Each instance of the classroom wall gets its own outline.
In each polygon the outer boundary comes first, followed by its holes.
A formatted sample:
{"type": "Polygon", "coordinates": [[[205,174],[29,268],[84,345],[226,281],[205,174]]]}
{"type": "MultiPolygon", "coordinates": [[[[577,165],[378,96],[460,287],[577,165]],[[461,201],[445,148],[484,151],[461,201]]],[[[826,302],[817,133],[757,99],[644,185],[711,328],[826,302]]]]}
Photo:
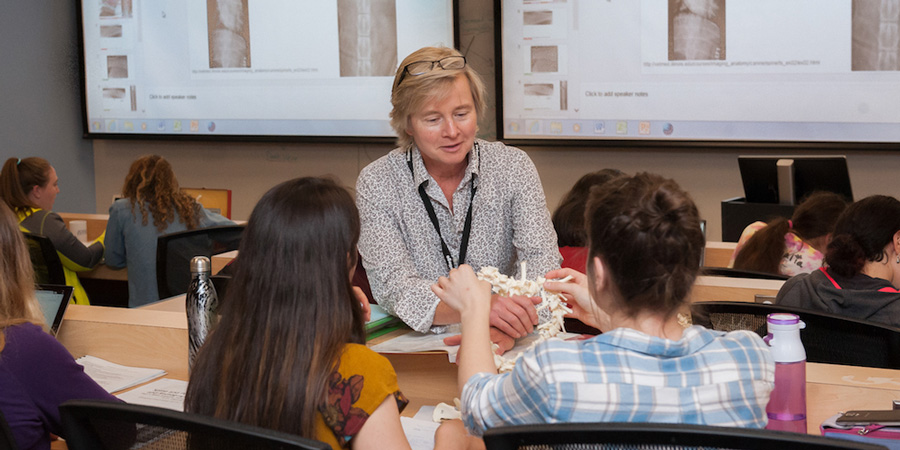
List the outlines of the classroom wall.
{"type": "MultiPolygon", "coordinates": [[[[62,191],[57,202],[57,210],[106,213],[113,195],[119,192],[130,162],[140,155],[157,152],[171,161],[182,186],[232,189],[234,218],[246,219],[259,197],[275,183],[297,176],[330,174],[352,187],[360,169],[392,148],[388,145],[151,141],[113,140],[82,141],[78,77],[75,4],[67,2],[4,2],[0,7],[0,35],[9,45],[4,46],[0,77],[2,81],[4,121],[0,121],[0,134],[3,138],[2,156],[20,148],[50,158],[60,173],[62,191]]],[[[748,149],[743,150],[573,147],[525,147],[538,168],[551,210],[578,177],[590,171],[612,166],[627,172],[646,170],[671,177],[691,192],[708,223],[710,239],[721,237],[720,200],[741,195],[742,190],[736,160],[738,154],[786,153],[748,149]]],[[[461,47],[472,65],[485,76],[489,90],[489,106],[494,104],[492,1],[461,0],[461,47]]],[[[811,151],[816,154],[848,154],[851,178],[856,198],[876,193],[900,196],[900,151],[866,152],[811,151]]],[[[491,107],[481,122],[480,137],[495,137],[494,111],[491,107]]]]}
{"type": "Polygon", "coordinates": [[[0,3],[0,76],[0,164],[10,157],[39,156],[48,159],[57,171],[61,189],[54,207],[56,211],[73,212],[91,212],[95,209],[94,172],[92,143],[82,139],[82,128],[76,16],[77,1],[5,1],[0,3]]]}

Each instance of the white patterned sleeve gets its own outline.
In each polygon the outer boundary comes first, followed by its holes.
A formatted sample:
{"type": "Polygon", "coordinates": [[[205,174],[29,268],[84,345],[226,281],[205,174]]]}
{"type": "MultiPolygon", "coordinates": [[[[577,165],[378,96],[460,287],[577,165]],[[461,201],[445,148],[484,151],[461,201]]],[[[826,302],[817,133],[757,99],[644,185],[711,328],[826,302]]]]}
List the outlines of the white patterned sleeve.
{"type": "Polygon", "coordinates": [[[387,178],[364,169],[356,182],[356,199],[361,221],[359,249],[375,301],[389,313],[398,317],[416,331],[425,333],[430,330],[439,300],[431,290],[431,285],[437,281],[421,278],[417,272],[411,255],[405,242],[406,237],[401,228],[398,213],[399,206],[396,189],[387,178]]]}
{"type": "Polygon", "coordinates": [[[513,190],[513,242],[520,261],[527,261],[528,278],[532,279],[538,276],[544,276],[549,270],[559,269],[562,260],[557,243],[557,236],[551,220],[539,175],[532,161],[523,151],[515,151],[516,161],[510,166],[518,168],[515,175],[507,178],[510,182],[509,188],[513,190]]]}

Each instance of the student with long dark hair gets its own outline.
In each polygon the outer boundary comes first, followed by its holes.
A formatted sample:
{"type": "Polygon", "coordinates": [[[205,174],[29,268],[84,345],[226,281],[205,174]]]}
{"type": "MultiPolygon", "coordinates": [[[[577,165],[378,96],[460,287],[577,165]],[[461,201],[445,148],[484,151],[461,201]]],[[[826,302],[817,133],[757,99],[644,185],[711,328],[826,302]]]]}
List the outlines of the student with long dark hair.
{"type": "Polygon", "coordinates": [[[812,194],[795,209],[791,219],[779,217],[767,223],[756,222],[746,227],[735,249],[730,266],[736,269],[748,270],[793,276],[802,273],[813,272],[823,265],[824,252],[829,240],[837,218],[846,207],[847,203],[840,195],[829,192],[818,192],[812,194]]]}
{"type": "Polygon", "coordinates": [[[129,306],[136,307],[159,300],[156,269],[157,240],[160,235],[182,231],[235,223],[206,209],[188,194],[181,191],[170,162],[158,155],[147,155],[139,158],[133,162],[126,177],[122,191],[123,198],[115,201],[110,207],[106,233],[106,265],[116,268],[128,267],[129,306]]]}
{"type": "Polygon", "coordinates": [[[300,435],[329,443],[335,448],[409,449],[400,425],[399,412],[408,403],[398,389],[395,373],[388,360],[365,347],[364,324],[369,305],[362,291],[351,286],[351,279],[356,263],[360,223],[355,203],[347,191],[328,179],[300,178],[280,184],[264,195],[253,211],[240,246],[234,278],[222,303],[220,321],[199,353],[190,378],[185,404],[187,410],[300,435]]]}
{"type": "Polygon", "coordinates": [[[587,237],[585,229],[585,210],[588,197],[593,187],[602,185],[611,180],[624,175],[621,171],[614,169],[604,169],[583,175],[563,198],[552,215],[552,222],[556,231],[558,244],[563,259],[562,266],[584,272],[587,258],[587,237]]]}
{"type": "Polygon", "coordinates": [[[95,399],[118,401],[84,373],[83,369],[54,337],[46,332],[46,326],[35,293],[35,284],[30,256],[15,216],[4,203],[0,202],[0,411],[9,425],[19,449],[50,449],[51,434],[64,435],[58,408],[61,403],[73,399],[95,399]]]}
{"type": "Polygon", "coordinates": [[[720,332],[697,326],[684,328],[677,319],[698,274],[704,243],[698,211],[692,200],[675,182],[649,173],[616,179],[591,193],[586,209],[589,255],[586,275],[568,268],[547,272],[547,279],[574,276],[571,282],[546,282],[544,288],[569,294],[576,317],[604,333],[582,341],[548,340],[525,352],[511,372],[497,375],[488,337],[490,283],[478,280],[471,267],[463,265],[433,286],[436,295],[461,314],[462,342],[458,360],[461,409],[466,427],[477,436],[490,427],[534,423],[631,421],[684,423],[762,428],[767,423],[765,410],[774,382],[774,363],[767,346],[757,334],[748,331],[720,332]]]}
{"type": "Polygon", "coordinates": [[[38,157],[20,158],[13,157],[6,160],[0,173],[0,197],[18,217],[19,225],[24,231],[47,237],[53,244],[62,262],[67,286],[73,286],[73,300],[79,304],[89,304],[89,300],[75,272],[89,270],[100,262],[104,253],[103,236],[88,245],[81,242],[70,232],[62,218],[52,210],[57,195],[60,191],[56,171],[47,160],[38,157]]]}
{"type": "Polygon", "coordinates": [[[825,255],[827,266],[809,274],[798,275],[786,281],[776,297],[776,303],[820,310],[900,327],[900,201],[890,196],[876,195],[865,198],[850,205],[838,219],[825,255]]]}

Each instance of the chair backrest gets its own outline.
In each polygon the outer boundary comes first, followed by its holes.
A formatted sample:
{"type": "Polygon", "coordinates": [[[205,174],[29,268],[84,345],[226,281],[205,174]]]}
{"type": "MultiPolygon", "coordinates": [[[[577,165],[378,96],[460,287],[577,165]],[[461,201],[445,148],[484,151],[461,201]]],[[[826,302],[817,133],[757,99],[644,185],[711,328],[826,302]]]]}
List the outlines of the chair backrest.
{"type": "Polygon", "coordinates": [[[61,261],[53,243],[48,237],[27,232],[23,232],[27,244],[34,269],[36,284],[45,284],[66,285],[65,275],[61,261]]]}
{"type": "Polygon", "coordinates": [[[811,435],[755,429],[660,423],[557,423],[501,427],[489,429],[483,434],[487,450],[578,450],[599,449],[633,450],[717,449],[752,450],[786,449],[797,450],[822,450],[853,449],[864,450],[885,449],[884,446],[811,435]]]}
{"type": "Polygon", "coordinates": [[[786,280],[790,278],[789,276],[780,274],[739,269],[720,267],[704,267],[701,272],[702,275],[714,276],[718,276],[738,278],[764,279],[781,280],[786,280]]]}
{"type": "Polygon", "coordinates": [[[238,249],[244,225],[226,225],[192,230],[167,234],[159,236],[157,242],[157,282],[160,299],[162,299],[185,293],[189,288],[191,277],[189,263],[194,256],[202,256],[211,257],[212,255],[238,249]]]}
{"type": "Polygon", "coordinates": [[[753,331],[764,337],[767,333],[766,317],[768,313],[783,312],[797,314],[807,326],[799,333],[808,357],[806,361],[883,368],[900,369],[900,328],[815,310],[780,305],[740,302],[698,302],[691,305],[694,323],[716,330],[731,331],[740,329],[753,331]]]}
{"type": "Polygon", "coordinates": [[[320,450],[331,449],[328,444],[281,432],[200,415],[147,406],[92,400],[72,400],[61,405],[60,409],[67,446],[72,450],[88,450],[161,449],[172,450],[189,449],[193,450],[212,449],[245,449],[320,450]]]}
{"type": "Polygon", "coordinates": [[[18,447],[12,432],[1,411],[0,412],[0,450],[17,450],[18,447]]]}

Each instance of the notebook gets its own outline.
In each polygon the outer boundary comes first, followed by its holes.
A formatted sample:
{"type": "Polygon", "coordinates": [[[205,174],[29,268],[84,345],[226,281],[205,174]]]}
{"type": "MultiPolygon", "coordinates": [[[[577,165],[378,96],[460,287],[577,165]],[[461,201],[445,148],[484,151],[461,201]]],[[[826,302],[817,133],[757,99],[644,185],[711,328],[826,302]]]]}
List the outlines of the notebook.
{"type": "Polygon", "coordinates": [[[68,304],[72,296],[73,288],[69,286],[42,284],[37,286],[36,292],[36,296],[45,319],[46,324],[50,327],[51,334],[56,335],[68,304]]]}

